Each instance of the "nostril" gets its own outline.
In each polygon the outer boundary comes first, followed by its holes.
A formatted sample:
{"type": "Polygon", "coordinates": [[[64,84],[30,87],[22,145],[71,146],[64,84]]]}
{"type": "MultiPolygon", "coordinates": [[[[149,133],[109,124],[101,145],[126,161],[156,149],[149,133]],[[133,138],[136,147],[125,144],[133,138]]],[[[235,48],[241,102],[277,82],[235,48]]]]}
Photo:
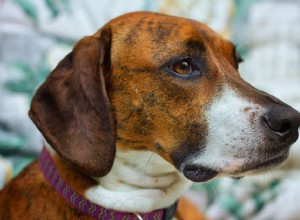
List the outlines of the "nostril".
{"type": "Polygon", "coordinates": [[[276,132],[282,133],[286,133],[290,131],[291,129],[291,124],[288,122],[284,122],[281,126],[281,128],[276,132]]]}
{"type": "Polygon", "coordinates": [[[288,134],[291,131],[292,127],[291,122],[290,122],[287,120],[281,120],[277,118],[272,118],[271,120],[268,116],[264,116],[262,120],[263,120],[266,125],[272,130],[282,135],[288,134]]]}
{"type": "Polygon", "coordinates": [[[286,144],[290,144],[295,142],[298,138],[299,134],[298,130],[300,123],[300,115],[297,111],[292,108],[288,106],[284,106],[276,105],[278,106],[274,106],[270,109],[265,114],[261,116],[261,121],[264,126],[268,129],[269,135],[274,135],[274,134],[279,137],[280,137],[280,141],[284,141],[286,144]]]}

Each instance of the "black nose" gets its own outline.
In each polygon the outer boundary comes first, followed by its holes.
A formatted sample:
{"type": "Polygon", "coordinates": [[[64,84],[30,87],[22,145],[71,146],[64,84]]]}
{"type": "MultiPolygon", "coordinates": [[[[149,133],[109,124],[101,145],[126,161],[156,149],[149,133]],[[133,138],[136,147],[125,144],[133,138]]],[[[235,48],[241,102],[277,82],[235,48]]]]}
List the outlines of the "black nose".
{"type": "Polygon", "coordinates": [[[298,137],[298,129],[300,125],[300,113],[288,106],[284,106],[278,105],[279,106],[272,107],[266,114],[262,116],[262,120],[273,133],[275,132],[278,135],[284,140],[291,143],[296,141],[298,137]]]}

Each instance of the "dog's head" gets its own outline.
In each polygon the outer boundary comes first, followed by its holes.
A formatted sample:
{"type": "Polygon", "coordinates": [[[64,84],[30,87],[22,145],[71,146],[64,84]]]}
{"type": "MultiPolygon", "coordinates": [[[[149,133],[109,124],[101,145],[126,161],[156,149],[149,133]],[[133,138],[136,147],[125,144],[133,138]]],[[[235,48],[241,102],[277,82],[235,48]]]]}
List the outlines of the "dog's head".
{"type": "Polygon", "coordinates": [[[287,158],[290,145],[297,140],[300,121],[300,114],[292,108],[274,97],[252,87],[239,76],[238,65],[241,59],[233,45],[202,24],[192,20],[151,13],[132,13],[114,19],[92,36],[84,38],[77,43],[72,52],[63,59],[40,88],[33,99],[30,111],[30,116],[47,140],[62,158],[80,170],[92,176],[104,176],[109,172],[114,160],[116,146],[121,150],[151,150],[171,163],[188,178],[194,181],[205,181],[219,175],[239,176],[267,169],[280,164],[287,158]]]}

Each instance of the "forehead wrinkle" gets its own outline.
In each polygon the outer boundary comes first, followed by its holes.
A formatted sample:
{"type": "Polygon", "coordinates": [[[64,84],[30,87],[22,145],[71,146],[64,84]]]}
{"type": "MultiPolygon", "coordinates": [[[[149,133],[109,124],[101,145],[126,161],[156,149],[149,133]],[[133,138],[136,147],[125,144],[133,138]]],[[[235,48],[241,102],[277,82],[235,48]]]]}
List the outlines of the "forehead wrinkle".
{"type": "Polygon", "coordinates": [[[178,25],[175,32],[173,34],[172,32],[173,39],[167,38],[161,39],[160,44],[162,41],[166,43],[160,48],[161,49],[156,48],[154,57],[160,62],[164,61],[165,62],[173,58],[178,58],[184,56],[195,56],[199,55],[204,52],[206,51],[203,41],[202,37],[199,34],[191,24],[189,21],[187,24],[182,26],[178,25]]]}
{"type": "Polygon", "coordinates": [[[213,53],[211,48],[207,48],[207,53],[209,53],[209,57],[210,57],[212,63],[215,64],[216,69],[217,67],[217,72],[220,73],[222,73],[222,68],[219,61],[220,59],[213,55],[215,54],[213,53]]]}
{"type": "Polygon", "coordinates": [[[219,51],[215,51],[214,44],[211,43],[212,39],[214,39],[213,43],[216,40],[220,40],[214,31],[204,24],[198,22],[194,20],[190,20],[190,23],[191,25],[197,33],[197,40],[195,40],[195,42],[199,41],[198,42],[199,49],[201,46],[201,51],[208,53],[207,56],[208,57],[210,58],[213,63],[215,63],[218,71],[221,72],[222,69],[220,65],[216,56],[214,55],[219,51]]]}
{"type": "Polygon", "coordinates": [[[210,45],[213,50],[219,53],[223,51],[223,52],[226,51],[226,52],[230,51],[230,55],[234,54],[234,52],[236,48],[234,44],[230,41],[226,39],[225,38],[214,31],[206,25],[202,23],[200,23],[194,20],[191,20],[191,23],[193,26],[200,34],[207,45],[210,45]]]}

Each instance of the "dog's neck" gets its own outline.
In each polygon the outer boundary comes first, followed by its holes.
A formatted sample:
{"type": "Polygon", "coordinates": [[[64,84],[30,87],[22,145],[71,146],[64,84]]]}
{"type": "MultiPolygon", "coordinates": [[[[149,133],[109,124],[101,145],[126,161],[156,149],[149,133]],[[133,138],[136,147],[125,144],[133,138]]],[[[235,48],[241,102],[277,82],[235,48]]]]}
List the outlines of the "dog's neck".
{"type": "Polygon", "coordinates": [[[109,174],[104,177],[97,179],[98,185],[87,190],[85,194],[86,198],[95,203],[108,208],[130,212],[147,212],[168,207],[172,205],[187,189],[190,186],[191,182],[178,172],[175,167],[153,152],[147,151],[130,151],[124,152],[117,150],[113,166],[109,174]]]}
{"type": "MultiPolygon", "coordinates": [[[[117,149],[116,155],[113,166],[109,174],[104,177],[96,179],[97,185],[93,184],[89,181],[81,180],[86,184],[79,183],[81,186],[73,186],[76,188],[81,188],[85,191],[79,194],[85,197],[92,202],[101,206],[112,209],[128,212],[147,212],[168,207],[174,204],[183,193],[188,189],[191,184],[191,181],[187,180],[182,174],[177,171],[175,167],[158,155],[150,151],[131,151],[123,152],[117,149]]],[[[53,158],[55,158],[56,154],[52,147],[49,144],[45,143],[46,148],[53,158]]],[[[61,173],[63,178],[67,181],[70,179],[69,175],[61,173]]],[[[73,178],[78,179],[82,178],[79,172],[73,178]]],[[[76,172],[76,170],[68,166],[71,172],[76,172]]],[[[58,163],[62,164],[62,160],[56,160],[56,165],[58,163]]],[[[65,170],[66,163],[63,170],[58,165],[59,171],[65,170]]],[[[71,178],[71,183],[75,183],[74,182],[71,178]]]]}

